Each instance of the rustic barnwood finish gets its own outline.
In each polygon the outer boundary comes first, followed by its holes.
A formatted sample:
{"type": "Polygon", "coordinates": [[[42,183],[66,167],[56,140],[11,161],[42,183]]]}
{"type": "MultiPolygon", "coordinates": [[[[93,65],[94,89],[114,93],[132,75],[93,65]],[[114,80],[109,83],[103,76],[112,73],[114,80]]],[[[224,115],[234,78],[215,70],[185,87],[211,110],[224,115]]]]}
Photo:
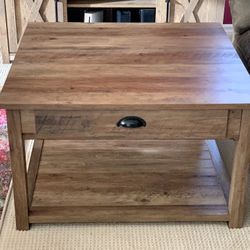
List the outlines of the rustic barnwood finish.
{"type": "Polygon", "coordinates": [[[229,211],[230,215],[229,226],[236,228],[242,227],[244,220],[245,209],[246,203],[246,195],[248,174],[250,159],[250,110],[245,110],[242,115],[242,119],[240,136],[238,141],[237,141],[233,165],[231,185],[229,200],[229,211]]]}
{"type": "MultiPolygon", "coordinates": [[[[0,30],[6,33],[0,38],[1,51],[4,56],[4,62],[8,63],[15,56],[18,46],[20,40],[26,27],[28,22],[55,22],[56,20],[55,4],[54,0],[2,0],[0,6],[0,11],[1,15],[0,30]]],[[[171,1],[170,13],[167,21],[174,22],[218,22],[223,23],[225,0],[183,0],[171,1]]],[[[107,0],[59,0],[57,9],[58,21],[68,21],[67,13],[69,8],[149,8],[156,8],[156,22],[165,23],[167,18],[167,9],[165,0],[107,0]]]]}
{"type": "Polygon", "coordinates": [[[30,211],[30,223],[58,223],[101,222],[101,223],[105,222],[109,223],[112,217],[112,222],[140,222],[177,221],[228,221],[227,207],[218,205],[219,206],[196,206],[192,207],[186,206],[141,206],[138,213],[138,207],[89,207],[39,207],[35,208],[30,211]]]}
{"type": "MultiPolygon", "coordinates": [[[[227,110],[196,110],[192,111],[188,110],[171,110],[149,111],[132,110],[116,111],[110,111],[35,111],[35,132],[32,136],[36,138],[57,139],[63,138],[72,139],[158,139],[171,139],[174,137],[180,139],[185,139],[194,138],[198,139],[211,138],[225,138],[228,116],[227,110]],[[128,115],[143,117],[147,122],[146,127],[139,128],[136,130],[128,130],[123,128],[117,127],[117,121],[128,115]]],[[[32,131],[34,126],[27,127],[32,131]]],[[[24,133],[27,131],[23,129],[24,133]]]]}
{"type": "Polygon", "coordinates": [[[36,129],[35,116],[34,112],[30,110],[22,110],[21,113],[22,132],[22,133],[26,134],[27,133],[36,133],[36,129]]]}
{"type": "Polygon", "coordinates": [[[36,222],[45,222],[55,216],[62,221],[68,221],[62,216],[68,211],[72,211],[71,219],[75,217],[80,221],[124,221],[128,222],[148,220],[153,221],[180,220],[202,220],[228,220],[228,212],[222,189],[217,178],[215,169],[209,151],[208,147],[204,141],[133,141],[129,144],[125,141],[52,141],[48,139],[45,143],[40,165],[39,172],[31,208],[31,221],[36,222]],[[65,189],[65,180],[70,180],[70,185],[65,189]],[[81,220],[77,212],[82,208],[86,213],[81,212],[81,220]],[[160,215],[154,214],[155,205],[160,215]],[[182,205],[186,211],[183,215],[182,205]],[[43,216],[42,210],[46,212],[43,216]],[[104,213],[106,218],[103,218],[104,213]]]}
{"type": "Polygon", "coordinates": [[[3,107],[10,108],[35,109],[98,109],[123,109],[173,109],[246,109],[250,99],[250,90],[249,77],[231,43],[222,28],[219,24],[116,24],[79,24],[59,23],[35,24],[31,23],[21,44],[20,49],[1,96],[1,103],[3,107]]]}
{"type": "Polygon", "coordinates": [[[241,124],[242,114],[242,110],[229,110],[228,119],[227,136],[228,138],[237,140],[239,137],[240,128],[241,124]]]}
{"type": "Polygon", "coordinates": [[[228,171],[224,164],[224,163],[220,155],[220,153],[217,146],[215,141],[213,140],[207,140],[206,142],[208,146],[209,152],[210,152],[212,161],[216,170],[218,179],[220,183],[224,193],[224,196],[227,202],[228,202],[230,187],[230,181],[228,171]]]}
{"type": "Polygon", "coordinates": [[[221,26],[217,24],[92,24],[56,24],[30,24],[22,41],[14,64],[0,97],[1,107],[7,108],[9,115],[10,137],[15,148],[11,153],[13,163],[15,198],[22,206],[16,213],[18,229],[28,229],[28,223],[47,222],[86,222],[179,221],[229,221],[229,227],[241,227],[243,219],[250,145],[249,133],[250,87],[249,76],[221,26]],[[230,188],[226,172],[215,143],[204,144],[204,139],[232,139],[238,141],[230,188]],[[26,173],[22,156],[23,147],[21,142],[25,139],[40,139],[35,144],[28,175],[28,191],[26,181],[26,173]],[[117,121],[126,116],[139,116],[146,120],[146,127],[131,129],[116,127],[117,121]],[[25,195],[20,196],[17,187],[25,191],[25,195]],[[71,181],[70,186],[66,189],[64,185],[71,181]]]}
{"type": "Polygon", "coordinates": [[[42,154],[43,145],[44,141],[42,140],[35,140],[34,143],[33,149],[31,155],[28,172],[27,176],[28,192],[28,197],[29,205],[30,207],[32,202],[34,189],[35,188],[36,180],[40,163],[41,154],[42,154]]]}
{"type": "Polygon", "coordinates": [[[16,228],[20,230],[25,230],[29,229],[28,210],[28,196],[26,168],[25,157],[24,142],[22,137],[21,128],[21,124],[20,111],[12,110],[8,112],[7,116],[8,120],[8,131],[10,148],[11,160],[11,164],[13,180],[14,192],[15,205],[16,221],[16,228]]]}

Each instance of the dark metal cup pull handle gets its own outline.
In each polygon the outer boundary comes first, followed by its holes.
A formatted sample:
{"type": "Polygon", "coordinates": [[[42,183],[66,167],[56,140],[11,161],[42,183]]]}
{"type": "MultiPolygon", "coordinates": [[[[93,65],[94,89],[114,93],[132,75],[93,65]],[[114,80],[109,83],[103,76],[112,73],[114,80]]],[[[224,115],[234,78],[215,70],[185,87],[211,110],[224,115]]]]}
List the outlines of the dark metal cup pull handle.
{"type": "Polygon", "coordinates": [[[135,128],[144,127],[146,126],[146,122],[142,118],[134,116],[129,116],[125,117],[118,121],[117,125],[118,127],[131,128],[135,128]]]}

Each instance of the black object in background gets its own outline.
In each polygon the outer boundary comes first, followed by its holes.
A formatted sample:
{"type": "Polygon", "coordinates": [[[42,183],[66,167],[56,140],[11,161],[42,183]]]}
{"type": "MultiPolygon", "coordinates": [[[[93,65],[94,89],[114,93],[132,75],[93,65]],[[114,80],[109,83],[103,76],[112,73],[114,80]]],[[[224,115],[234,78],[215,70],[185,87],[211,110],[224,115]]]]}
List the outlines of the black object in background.
{"type": "Polygon", "coordinates": [[[155,22],[155,9],[140,9],[139,12],[140,18],[140,22],[155,22]]]}
{"type": "Polygon", "coordinates": [[[82,8],[68,8],[68,22],[84,22],[84,10],[86,9],[82,8]]]}
{"type": "Polygon", "coordinates": [[[112,11],[114,10],[110,9],[105,9],[97,8],[99,9],[85,8],[68,8],[68,22],[84,22],[84,14],[86,10],[103,10],[104,12],[104,18],[103,22],[113,22],[113,18],[112,11]]]}
{"type": "MultiPolygon", "coordinates": [[[[102,9],[104,12],[104,22],[151,22],[155,22],[155,9],[139,9],[135,8],[129,9],[115,9],[109,8],[107,9],[102,9]]],[[[71,22],[84,22],[84,14],[85,10],[88,10],[88,8],[68,8],[68,21],[71,22]]],[[[92,10],[94,9],[89,9],[92,10]]]]}

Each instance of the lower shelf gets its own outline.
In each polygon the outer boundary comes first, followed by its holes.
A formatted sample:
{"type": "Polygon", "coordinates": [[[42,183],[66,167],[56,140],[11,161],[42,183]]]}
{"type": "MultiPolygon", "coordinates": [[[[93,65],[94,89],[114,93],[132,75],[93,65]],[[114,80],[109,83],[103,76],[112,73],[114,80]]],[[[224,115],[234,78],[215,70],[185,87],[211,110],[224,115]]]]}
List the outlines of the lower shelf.
{"type": "Polygon", "coordinates": [[[222,188],[218,180],[214,164],[208,146],[205,141],[45,141],[42,154],[30,212],[30,223],[57,222],[100,222],[185,221],[228,221],[227,203],[224,196],[222,188]]]}

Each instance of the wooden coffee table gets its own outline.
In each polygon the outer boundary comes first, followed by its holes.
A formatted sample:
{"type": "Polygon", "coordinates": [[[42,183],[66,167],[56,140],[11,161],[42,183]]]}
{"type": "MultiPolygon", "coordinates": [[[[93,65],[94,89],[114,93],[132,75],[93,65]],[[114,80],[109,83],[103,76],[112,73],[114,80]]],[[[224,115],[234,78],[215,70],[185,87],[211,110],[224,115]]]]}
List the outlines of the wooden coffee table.
{"type": "Polygon", "coordinates": [[[83,222],[142,222],[165,221],[228,221],[231,228],[243,226],[245,199],[250,151],[250,78],[220,24],[47,24],[35,23],[28,26],[6,83],[0,97],[0,107],[8,109],[8,125],[12,166],[17,230],[28,230],[30,223],[83,222]],[[231,139],[237,141],[230,187],[226,177],[226,173],[214,140],[231,139]],[[34,146],[28,171],[26,169],[24,140],[34,139],[34,146]]]}

